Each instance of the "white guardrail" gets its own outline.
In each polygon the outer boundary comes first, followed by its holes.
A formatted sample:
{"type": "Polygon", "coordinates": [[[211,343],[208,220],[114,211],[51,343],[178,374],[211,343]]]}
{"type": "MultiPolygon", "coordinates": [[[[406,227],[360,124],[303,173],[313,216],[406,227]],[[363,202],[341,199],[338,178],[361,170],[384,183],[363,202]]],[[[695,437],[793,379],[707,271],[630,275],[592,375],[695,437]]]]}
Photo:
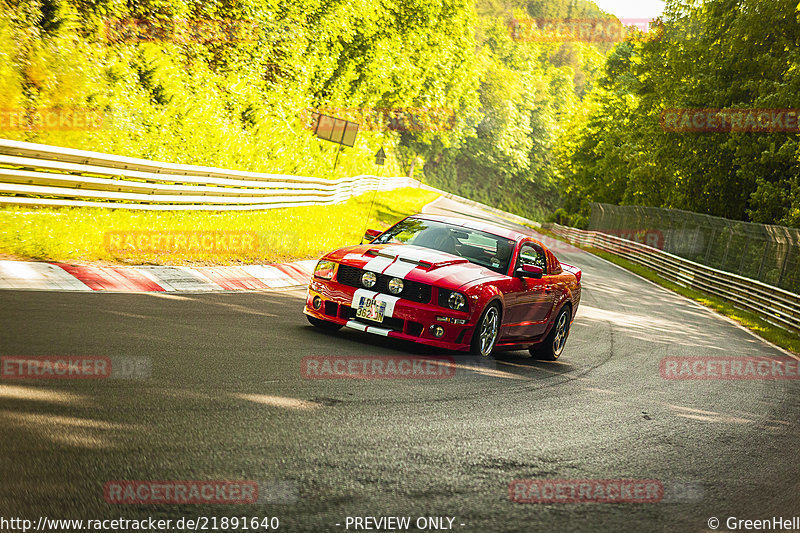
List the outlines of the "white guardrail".
{"type": "Polygon", "coordinates": [[[147,210],[255,210],[341,203],[353,196],[372,191],[387,191],[405,187],[416,187],[425,189],[496,214],[517,223],[538,226],[538,223],[429,186],[409,177],[357,176],[335,180],[231,170],[191,165],[183,165],[45,145],[0,139],[0,204],[81,207],[102,207],[147,210]]]}
{"type": "Polygon", "coordinates": [[[420,187],[419,181],[406,177],[390,177],[360,176],[330,180],[322,178],[292,176],[220,169],[211,167],[175,164],[37,144],[0,139],[0,204],[83,207],[100,207],[148,210],[255,210],[341,203],[356,195],[375,190],[386,191],[404,187],[420,187]]]}
{"type": "Polygon", "coordinates": [[[319,178],[259,173],[161,162],[39,144],[0,139],[0,204],[82,207],[102,207],[147,210],[255,210],[341,203],[353,196],[372,191],[387,191],[405,187],[422,188],[493,213],[520,224],[540,226],[537,222],[431,187],[409,177],[358,176],[333,180],[319,178]]]}
{"type": "Polygon", "coordinates": [[[600,232],[582,230],[553,224],[550,231],[574,244],[595,248],[621,256],[633,262],[654,270],[663,277],[682,286],[699,290],[719,297],[732,303],[736,306],[754,312],[768,322],[796,332],[800,331],[800,295],[751,279],[705,266],[649,246],[600,232]]]}

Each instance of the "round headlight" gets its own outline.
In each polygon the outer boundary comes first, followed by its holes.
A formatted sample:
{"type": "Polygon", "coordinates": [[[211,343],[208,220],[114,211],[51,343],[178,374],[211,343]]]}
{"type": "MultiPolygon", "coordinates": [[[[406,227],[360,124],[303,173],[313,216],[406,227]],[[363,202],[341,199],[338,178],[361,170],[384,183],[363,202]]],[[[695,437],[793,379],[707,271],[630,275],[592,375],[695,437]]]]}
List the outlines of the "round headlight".
{"type": "Polygon", "coordinates": [[[367,271],[362,274],[361,278],[361,282],[364,287],[369,288],[373,287],[376,284],[377,278],[376,274],[372,272],[367,271]]]}
{"type": "Polygon", "coordinates": [[[398,278],[392,278],[388,284],[388,288],[391,293],[396,295],[401,293],[403,290],[403,281],[398,278]]]}
{"type": "Polygon", "coordinates": [[[463,295],[459,293],[455,292],[451,292],[451,293],[448,299],[448,304],[451,309],[457,310],[462,309],[466,305],[466,301],[463,295]]]}

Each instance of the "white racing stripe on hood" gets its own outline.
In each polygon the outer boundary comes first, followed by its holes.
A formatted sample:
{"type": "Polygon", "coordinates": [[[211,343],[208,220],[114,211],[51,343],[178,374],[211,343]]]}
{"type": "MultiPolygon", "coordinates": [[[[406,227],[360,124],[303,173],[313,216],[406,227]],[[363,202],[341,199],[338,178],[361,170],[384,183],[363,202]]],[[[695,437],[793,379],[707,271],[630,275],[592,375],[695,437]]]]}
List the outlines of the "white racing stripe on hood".
{"type": "Polygon", "coordinates": [[[408,245],[390,245],[392,246],[387,246],[381,249],[380,252],[389,255],[396,256],[402,252],[406,247],[408,245]]]}
{"type": "MultiPolygon", "coordinates": [[[[418,262],[423,262],[436,263],[453,259],[452,255],[437,250],[411,245],[403,245],[399,246],[390,246],[381,250],[381,254],[391,255],[395,256],[394,261],[381,272],[386,275],[403,279],[416,267],[418,262]]],[[[368,262],[368,266],[373,265],[373,261],[368,262]]],[[[380,266],[376,262],[373,266],[380,266]]]]}
{"type": "Polygon", "coordinates": [[[439,250],[413,245],[404,245],[402,246],[395,246],[384,248],[381,252],[410,260],[416,261],[437,262],[460,257],[456,254],[452,254],[439,250]]]}
{"type": "Polygon", "coordinates": [[[390,257],[376,256],[368,261],[363,268],[376,273],[380,273],[396,259],[394,257],[390,257]]]}
{"type": "Polygon", "coordinates": [[[386,275],[399,278],[404,279],[407,274],[418,265],[404,261],[397,260],[386,268],[383,273],[386,275]]]}

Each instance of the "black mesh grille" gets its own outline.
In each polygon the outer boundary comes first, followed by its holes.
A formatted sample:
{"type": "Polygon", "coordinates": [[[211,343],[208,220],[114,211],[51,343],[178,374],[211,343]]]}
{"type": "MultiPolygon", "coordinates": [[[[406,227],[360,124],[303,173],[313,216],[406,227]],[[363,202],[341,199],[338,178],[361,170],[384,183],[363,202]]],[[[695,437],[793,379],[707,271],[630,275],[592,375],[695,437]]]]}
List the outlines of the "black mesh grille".
{"type": "Polygon", "coordinates": [[[342,284],[354,287],[360,287],[360,277],[363,270],[345,265],[339,265],[337,273],[337,281],[342,284]]]}
{"type": "MultiPolygon", "coordinates": [[[[402,292],[396,296],[421,303],[429,303],[431,299],[432,289],[430,285],[407,280],[403,280],[404,287],[402,292]]],[[[362,288],[361,279],[364,270],[345,265],[340,265],[338,269],[337,278],[338,282],[348,286],[362,288]]],[[[388,289],[388,284],[391,277],[381,274],[377,274],[377,281],[374,287],[370,289],[383,294],[392,295],[388,289]]]]}

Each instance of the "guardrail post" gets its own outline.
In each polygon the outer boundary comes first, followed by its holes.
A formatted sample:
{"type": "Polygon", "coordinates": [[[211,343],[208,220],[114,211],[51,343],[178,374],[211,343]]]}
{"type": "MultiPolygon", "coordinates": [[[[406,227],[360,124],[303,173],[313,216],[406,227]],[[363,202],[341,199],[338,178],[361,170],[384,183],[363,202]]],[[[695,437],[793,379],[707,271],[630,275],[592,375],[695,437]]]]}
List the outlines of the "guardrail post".
{"type": "Polygon", "coordinates": [[[762,274],[763,268],[767,258],[770,246],[768,241],[764,241],[765,246],[764,247],[764,251],[762,257],[756,277],[759,281],[762,281],[762,274]]]}
{"type": "Polygon", "coordinates": [[[746,238],[745,243],[744,249],[743,249],[739,267],[738,270],[738,274],[742,276],[742,271],[744,264],[746,256],[747,251],[749,246],[750,240],[749,238],[746,238]]]}
{"type": "Polygon", "coordinates": [[[730,246],[734,232],[731,228],[730,233],[721,264],[719,265],[721,269],[725,270],[725,266],[727,261],[728,254],[730,246]]]}
{"type": "Polygon", "coordinates": [[[706,253],[704,261],[704,264],[709,265],[710,255],[715,242],[716,232],[716,228],[712,228],[711,237],[707,246],[706,253]]]}
{"type": "Polygon", "coordinates": [[[778,287],[782,287],[783,280],[788,262],[789,257],[791,253],[791,246],[787,246],[786,252],[780,274],[777,284],[778,287]]]}

